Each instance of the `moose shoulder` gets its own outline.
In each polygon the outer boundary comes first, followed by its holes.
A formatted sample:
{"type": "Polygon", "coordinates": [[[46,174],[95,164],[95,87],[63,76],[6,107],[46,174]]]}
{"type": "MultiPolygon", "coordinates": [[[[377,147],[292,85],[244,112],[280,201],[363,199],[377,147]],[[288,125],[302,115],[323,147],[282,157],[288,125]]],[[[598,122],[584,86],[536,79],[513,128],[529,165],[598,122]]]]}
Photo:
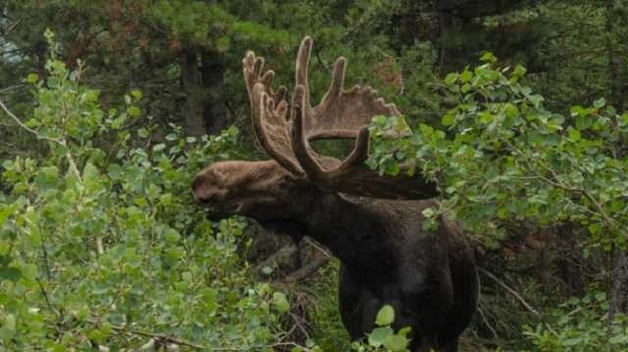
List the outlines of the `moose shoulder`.
{"type": "Polygon", "coordinates": [[[208,216],[214,219],[235,215],[242,215],[256,220],[263,226],[283,229],[297,236],[307,235],[327,246],[342,262],[339,292],[339,304],[342,321],[353,339],[359,339],[372,330],[377,312],[385,304],[393,305],[396,313],[395,327],[412,327],[412,351],[457,351],[459,336],[469,323],[477,306],[478,281],[472,253],[456,226],[442,218],[436,231],[424,231],[422,210],[436,202],[432,198],[438,195],[435,185],[419,176],[395,178],[379,175],[363,165],[368,153],[369,134],[366,127],[372,117],[378,115],[394,116],[399,114],[394,104],[386,104],[372,88],[356,86],[348,90],[343,90],[345,59],[340,57],[336,62],[330,87],[319,105],[312,107],[310,103],[308,69],[312,40],[306,37],[301,43],[296,63],[296,84],[290,105],[285,98],[286,90],[284,86],[275,91],[271,89],[274,71],[263,71],[263,60],[249,51],[243,61],[243,70],[251,105],[253,124],[259,141],[273,159],[268,161],[228,161],[211,164],[199,173],[193,183],[193,191],[196,199],[207,208],[208,216]],[[355,140],[353,152],[344,160],[318,155],[309,142],[322,138],[347,138],[355,140]]]}

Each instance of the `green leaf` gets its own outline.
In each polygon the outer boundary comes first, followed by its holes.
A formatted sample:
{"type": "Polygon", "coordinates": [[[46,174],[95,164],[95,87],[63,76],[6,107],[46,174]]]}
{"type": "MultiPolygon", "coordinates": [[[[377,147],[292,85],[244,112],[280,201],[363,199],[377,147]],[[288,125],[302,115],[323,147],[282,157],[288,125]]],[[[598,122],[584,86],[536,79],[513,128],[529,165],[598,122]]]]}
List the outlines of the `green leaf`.
{"type": "Polygon", "coordinates": [[[273,295],[273,304],[277,310],[281,313],[285,313],[289,310],[290,306],[285,294],[281,292],[275,292],[273,295]]]}
{"type": "Polygon", "coordinates": [[[112,330],[112,328],[110,324],[105,323],[100,328],[90,331],[88,335],[89,338],[99,343],[103,343],[111,334],[112,330]]]}
{"type": "Polygon", "coordinates": [[[458,78],[458,74],[456,73],[450,73],[445,77],[444,82],[447,85],[453,85],[456,81],[458,78]]]}
{"type": "Polygon", "coordinates": [[[142,99],[142,92],[139,90],[133,90],[132,89],[131,94],[136,100],[138,100],[142,99]]]}
{"type": "Polygon", "coordinates": [[[129,116],[134,117],[140,116],[141,112],[141,111],[138,107],[134,106],[130,106],[127,108],[127,112],[129,116]]]}
{"type": "MultiPolygon", "coordinates": [[[[470,81],[473,77],[473,73],[470,70],[466,69],[462,72],[459,77],[462,83],[466,83],[470,81]]],[[[464,93],[464,90],[463,91],[464,93]]]]}
{"type": "Polygon", "coordinates": [[[30,84],[34,84],[38,82],[39,78],[39,76],[35,73],[31,73],[27,76],[26,81],[26,82],[30,84]]]}
{"type": "Polygon", "coordinates": [[[384,342],[384,346],[392,352],[406,351],[409,344],[409,340],[407,337],[399,335],[390,335],[384,342]]]}
{"type": "Polygon", "coordinates": [[[606,100],[603,98],[601,98],[594,101],[593,106],[599,109],[600,108],[604,107],[606,104],[606,100]]]}
{"type": "Polygon", "coordinates": [[[141,138],[147,138],[149,135],[149,133],[147,129],[145,128],[140,128],[137,132],[138,136],[141,138]]]}
{"type": "Polygon", "coordinates": [[[491,63],[495,63],[498,61],[497,59],[492,52],[486,52],[480,57],[480,61],[485,62],[491,63]]]}
{"type": "Polygon", "coordinates": [[[59,171],[57,167],[53,166],[47,167],[42,167],[35,178],[35,182],[37,186],[44,190],[52,188],[57,188],[59,179],[59,171]]]}
{"type": "Polygon", "coordinates": [[[569,138],[571,140],[574,142],[576,142],[580,140],[581,138],[581,134],[579,130],[571,128],[568,132],[569,138]]]}
{"type": "Polygon", "coordinates": [[[512,75],[517,77],[521,77],[525,75],[527,71],[525,67],[521,65],[517,65],[513,71],[512,75]]]}
{"type": "Polygon", "coordinates": [[[412,328],[408,326],[409,327],[404,327],[399,330],[397,334],[398,335],[402,336],[407,337],[410,332],[411,332],[412,328]]]}
{"type": "Polygon", "coordinates": [[[507,104],[505,111],[507,116],[513,118],[519,115],[519,111],[516,105],[512,104],[507,104]]]}
{"type": "Polygon", "coordinates": [[[390,305],[385,305],[378,311],[376,319],[376,324],[380,326],[391,325],[395,318],[394,308],[390,305]]]}
{"type": "Polygon", "coordinates": [[[483,124],[487,124],[493,121],[494,117],[491,113],[487,111],[484,111],[480,113],[479,117],[479,121],[483,124]]]}
{"type": "Polygon", "coordinates": [[[442,125],[446,127],[453,125],[455,120],[454,116],[451,114],[445,114],[442,119],[441,122],[442,125]]]}
{"type": "Polygon", "coordinates": [[[574,116],[582,115],[586,114],[586,109],[583,107],[579,105],[575,105],[577,106],[572,106],[570,109],[570,115],[576,117],[574,116]]]}
{"type": "Polygon", "coordinates": [[[538,94],[534,94],[536,95],[530,95],[528,98],[532,103],[534,106],[538,108],[543,101],[545,100],[544,97],[538,94]]]}
{"type": "Polygon", "coordinates": [[[15,336],[16,332],[16,316],[13,314],[7,314],[4,320],[4,322],[1,328],[0,329],[0,340],[9,340],[13,338],[15,336]]]}
{"type": "Polygon", "coordinates": [[[576,128],[579,130],[585,130],[591,127],[592,125],[592,121],[590,117],[588,116],[578,115],[576,118],[576,128]]]}
{"type": "Polygon", "coordinates": [[[389,337],[393,335],[393,330],[387,326],[375,328],[372,332],[368,334],[368,341],[369,345],[374,347],[378,347],[382,346],[389,337]]]}
{"type": "Polygon", "coordinates": [[[21,272],[18,268],[12,267],[0,267],[0,282],[5,280],[9,280],[15,282],[16,282],[22,277],[22,273],[21,272]]]}

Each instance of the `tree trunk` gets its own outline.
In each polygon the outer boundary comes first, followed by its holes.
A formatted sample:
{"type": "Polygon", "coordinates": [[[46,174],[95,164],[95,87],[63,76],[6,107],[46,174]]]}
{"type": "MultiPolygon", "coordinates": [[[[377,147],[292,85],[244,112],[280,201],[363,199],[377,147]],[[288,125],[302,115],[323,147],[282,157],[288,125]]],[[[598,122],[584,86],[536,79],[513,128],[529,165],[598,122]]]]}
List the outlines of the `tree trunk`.
{"type": "Polygon", "coordinates": [[[628,313],[628,256],[625,250],[620,248],[615,247],[612,252],[611,273],[610,277],[611,281],[609,304],[609,321],[612,321],[615,315],[620,313],[624,314],[628,313]]]}
{"type": "Polygon", "coordinates": [[[197,51],[192,48],[184,48],[181,52],[180,56],[181,74],[181,83],[182,89],[186,96],[182,110],[184,125],[184,129],[187,136],[200,136],[205,134],[205,125],[203,115],[205,104],[205,100],[199,68],[197,51]]]}
{"type": "Polygon", "coordinates": [[[208,51],[201,52],[194,48],[184,48],[180,55],[182,89],[186,96],[182,111],[185,131],[188,136],[199,136],[206,133],[215,134],[226,128],[228,124],[223,92],[224,74],[225,68],[224,59],[218,54],[208,51]]]}
{"type": "MultiPolygon", "coordinates": [[[[609,63],[610,102],[616,107],[619,112],[623,111],[624,91],[624,84],[622,81],[622,71],[621,58],[618,52],[617,32],[615,30],[616,13],[615,0],[606,0],[606,31],[608,36],[607,43],[607,51],[609,63]]],[[[609,320],[610,322],[617,313],[628,313],[628,256],[625,249],[614,246],[611,255],[611,271],[610,276],[611,282],[609,302],[609,320]]]]}
{"type": "Polygon", "coordinates": [[[622,59],[620,54],[621,48],[621,43],[618,39],[619,34],[615,29],[615,23],[619,16],[617,16],[617,9],[615,6],[615,0],[606,0],[606,32],[608,37],[607,40],[607,51],[609,63],[609,71],[610,101],[613,106],[621,113],[624,109],[624,96],[625,88],[623,80],[623,74],[622,59]]]}
{"type": "Polygon", "coordinates": [[[201,56],[201,64],[202,80],[205,90],[207,99],[205,108],[203,112],[203,118],[205,123],[206,129],[209,134],[217,134],[224,129],[228,127],[227,113],[225,104],[224,85],[224,75],[226,67],[223,56],[215,52],[204,52],[201,56]]]}

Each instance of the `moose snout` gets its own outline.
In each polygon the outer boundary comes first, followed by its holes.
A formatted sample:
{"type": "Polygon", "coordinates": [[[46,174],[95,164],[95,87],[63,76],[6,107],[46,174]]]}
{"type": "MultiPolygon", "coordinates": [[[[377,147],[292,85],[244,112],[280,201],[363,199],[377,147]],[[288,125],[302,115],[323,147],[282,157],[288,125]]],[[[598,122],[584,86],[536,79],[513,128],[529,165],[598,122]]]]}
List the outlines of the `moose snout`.
{"type": "Polygon", "coordinates": [[[213,193],[209,191],[207,183],[203,176],[199,174],[192,183],[192,189],[193,195],[196,201],[202,204],[208,204],[212,202],[213,197],[213,193]]]}

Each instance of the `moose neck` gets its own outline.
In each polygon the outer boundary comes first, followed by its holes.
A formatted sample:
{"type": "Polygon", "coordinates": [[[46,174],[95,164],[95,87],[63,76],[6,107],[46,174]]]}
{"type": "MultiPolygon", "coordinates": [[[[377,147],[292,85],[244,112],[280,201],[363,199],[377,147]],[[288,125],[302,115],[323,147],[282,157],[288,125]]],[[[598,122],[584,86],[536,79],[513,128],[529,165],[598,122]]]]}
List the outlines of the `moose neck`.
{"type": "Polygon", "coordinates": [[[380,217],[373,214],[373,210],[363,204],[358,204],[347,200],[335,193],[324,192],[312,187],[307,192],[299,191],[299,199],[291,204],[290,214],[299,223],[304,235],[311,237],[327,247],[345,264],[358,267],[364,267],[370,270],[377,270],[388,266],[393,261],[392,244],[392,239],[385,235],[384,225],[379,221],[380,217]]]}

